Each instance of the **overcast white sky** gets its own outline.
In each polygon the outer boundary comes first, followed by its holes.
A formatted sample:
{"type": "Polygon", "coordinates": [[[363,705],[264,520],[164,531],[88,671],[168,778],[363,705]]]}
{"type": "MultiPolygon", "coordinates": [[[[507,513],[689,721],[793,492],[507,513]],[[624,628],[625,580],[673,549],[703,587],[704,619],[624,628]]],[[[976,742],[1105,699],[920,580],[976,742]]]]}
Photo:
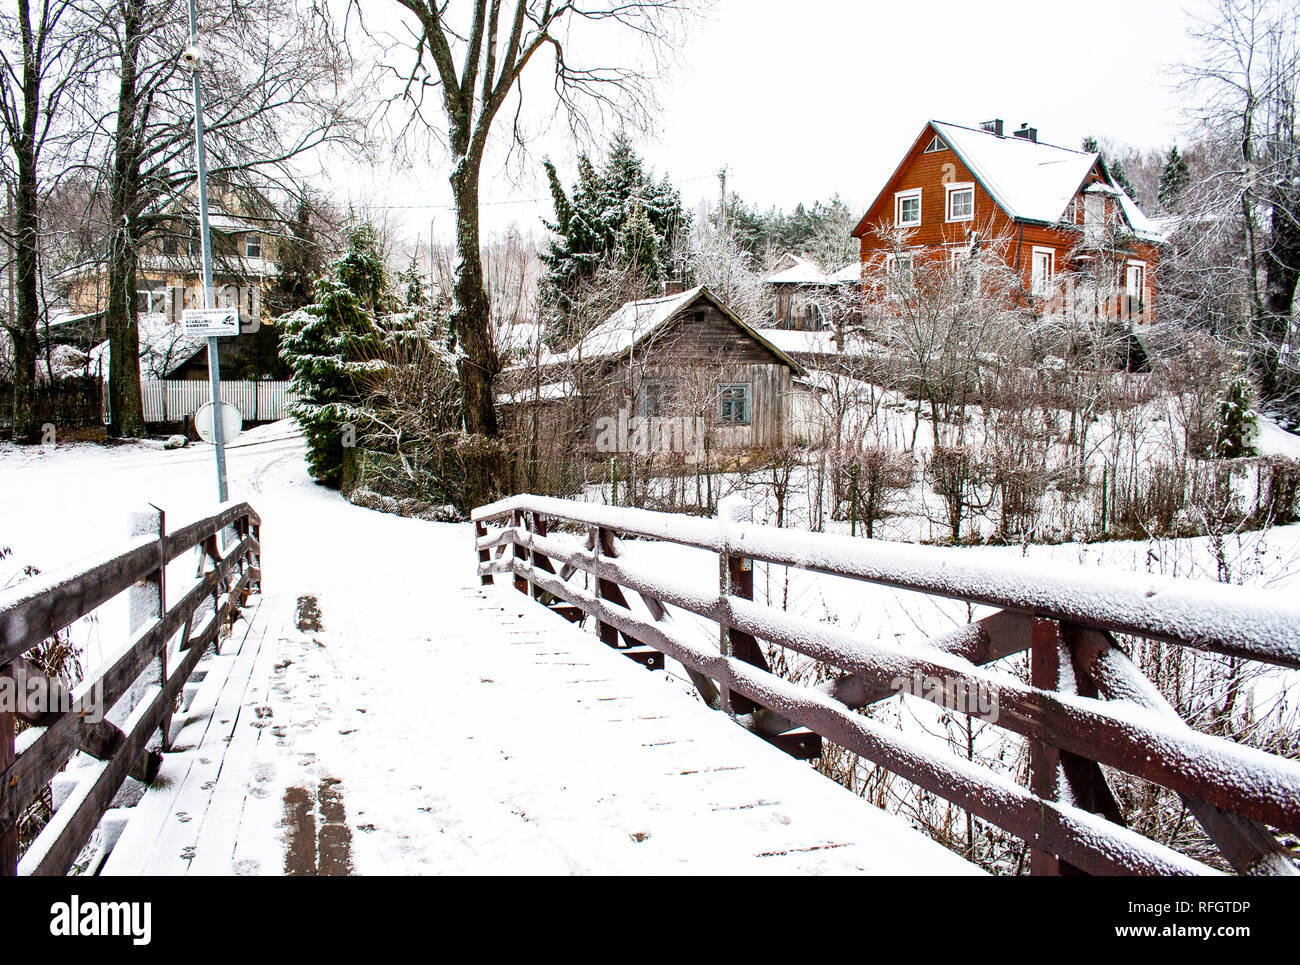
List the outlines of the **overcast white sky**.
{"type": "MultiPolygon", "coordinates": [[[[999,116],[1012,128],[1027,120],[1045,141],[1075,147],[1086,133],[1142,148],[1166,148],[1183,132],[1171,67],[1193,55],[1185,32],[1189,14],[1203,11],[1208,0],[1093,0],[1084,7],[1058,6],[1044,0],[905,0],[881,4],[865,0],[719,0],[709,16],[689,30],[677,64],[660,88],[663,110],[657,133],[638,140],[655,173],[669,172],[689,205],[718,194],[717,171],[726,164],[729,188],[764,210],[772,204],[785,209],[837,193],[856,206],[868,204],[928,118],[972,125],[999,116]]],[[[334,182],[355,200],[386,206],[407,235],[427,239],[431,220],[439,240],[451,239],[451,223],[449,206],[445,159],[434,149],[429,165],[402,172],[365,169],[334,182]]],[[[483,229],[541,232],[539,217],[551,213],[539,162],[543,153],[554,157],[566,182],[571,181],[575,148],[554,132],[540,138],[524,179],[507,178],[498,162],[483,170],[483,229]]]]}

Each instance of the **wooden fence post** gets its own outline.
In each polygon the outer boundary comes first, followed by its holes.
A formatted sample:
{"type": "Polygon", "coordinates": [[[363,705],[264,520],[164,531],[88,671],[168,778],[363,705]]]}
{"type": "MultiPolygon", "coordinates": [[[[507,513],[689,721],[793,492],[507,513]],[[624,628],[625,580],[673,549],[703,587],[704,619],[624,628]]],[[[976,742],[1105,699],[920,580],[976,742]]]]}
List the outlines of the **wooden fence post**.
{"type": "MultiPolygon", "coordinates": [[[[15,762],[15,736],[16,708],[0,708],[0,774],[15,762]]],[[[11,877],[17,875],[18,853],[18,824],[6,828],[0,828],[0,877],[11,877]]]]}
{"type": "MultiPolygon", "coordinates": [[[[525,515],[522,511],[516,510],[511,513],[510,524],[515,530],[516,535],[512,537],[512,546],[511,551],[512,559],[521,561],[529,558],[525,551],[521,546],[518,540],[518,531],[527,527],[525,515]]],[[[516,573],[513,577],[513,585],[516,590],[527,595],[532,595],[532,581],[520,576],[516,573]]]]}
{"type": "MultiPolygon", "coordinates": [[[[753,561],[750,557],[725,553],[720,566],[720,592],[724,600],[729,596],[752,601],[754,580],[753,561]]],[[[770,667],[756,639],[750,634],[727,627],[720,627],[720,645],[723,656],[733,656],[749,664],[770,672],[770,667]]],[[[741,495],[731,495],[719,501],[717,518],[723,523],[753,523],[753,507],[741,495]]],[[[759,709],[759,705],[743,695],[732,694],[724,687],[724,693],[733,714],[749,714],[759,709]]]]}
{"type": "MultiPolygon", "coordinates": [[[[133,512],[130,517],[129,536],[154,535],[158,540],[158,568],[132,586],[128,592],[129,631],[132,637],[141,628],[163,617],[165,605],[165,558],[163,542],[165,533],[165,512],[151,505],[147,508],[133,512]]],[[[168,677],[168,651],[171,640],[164,640],[159,648],[158,677],[159,685],[165,687],[168,677]]],[[[170,728],[173,710],[168,706],[163,712],[160,728],[163,750],[170,750],[170,728]]]]}
{"type": "MultiPolygon", "coordinates": [[[[474,531],[476,542],[487,535],[487,529],[485,523],[481,521],[474,521],[474,531]]],[[[478,551],[478,559],[480,564],[491,563],[491,551],[485,548],[478,551]]],[[[480,574],[480,585],[492,585],[494,581],[492,574],[488,573],[480,574]]]]}

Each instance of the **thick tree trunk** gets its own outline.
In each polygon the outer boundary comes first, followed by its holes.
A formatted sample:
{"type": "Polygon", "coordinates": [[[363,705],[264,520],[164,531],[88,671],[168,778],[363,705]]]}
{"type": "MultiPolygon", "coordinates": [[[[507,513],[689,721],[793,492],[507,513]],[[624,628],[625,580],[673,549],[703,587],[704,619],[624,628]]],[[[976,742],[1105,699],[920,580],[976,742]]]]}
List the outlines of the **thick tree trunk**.
{"type": "Polygon", "coordinates": [[[451,180],[457,213],[457,251],[458,263],[454,284],[454,307],[450,322],[462,352],[458,365],[462,387],[464,424],[468,432],[489,437],[497,436],[498,428],[492,387],[497,368],[491,328],[491,310],[484,282],[480,245],[478,191],[478,165],[475,159],[463,158],[457,166],[451,180]]]}
{"type": "Polygon", "coordinates": [[[1299,192],[1289,186],[1281,191],[1282,197],[1272,203],[1272,218],[1271,243],[1265,255],[1266,295],[1260,333],[1264,363],[1261,378],[1261,391],[1265,399],[1277,399],[1295,388],[1285,385],[1280,372],[1280,356],[1289,333],[1294,299],[1300,272],[1300,226],[1295,219],[1300,216],[1300,204],[1295,203],[1299,192]]]}
{"type": "Polygon", "coordinates": [[[19,0],[19,15],[23,30],[24,65],[22,86],[23,112],[21,136],[13,143],[18,179],[14,208],[16,292],[11,295],[16,301],[15,321],[10,331],[14,353],[13,440],[20,443],[36,443],[42,439],[35,409],[35,388],[39,307],[37,267],[38,235],[37,153],[36,138],[39,119],[40,87],[42,65],[35,60],[29,5],[25,0],[19,0]]]}
{"type": "Polygon", "coordinates": [[[15,322],[11,332],[14,357],[13,440],[20,443],[36,443],[42,440],[35,406],[35,382],[37,369],[39,304],[37,268],[38,221],[35,164],[29,144],[18,146],[19,184],[15,199],[15,230],[16,238],[15,263],[16,305],[15,322]]]}
{"type": "Polygon", "coordinates": [[[108,257],[108,301],[105,320],[110,349],[109,394],[111,414],[109,433],[117,437],[141,437],[145,435],[140,377],[138,321],[135,300],[136,266],[138,258],[135,220],[138,215],[140,168],[138,121],[137,59],[142,38],[143,0],[130,0],[123,5],[124,16],[117,125],[115,130],[114,159],[110,189],[110,239],[108,257]]]}

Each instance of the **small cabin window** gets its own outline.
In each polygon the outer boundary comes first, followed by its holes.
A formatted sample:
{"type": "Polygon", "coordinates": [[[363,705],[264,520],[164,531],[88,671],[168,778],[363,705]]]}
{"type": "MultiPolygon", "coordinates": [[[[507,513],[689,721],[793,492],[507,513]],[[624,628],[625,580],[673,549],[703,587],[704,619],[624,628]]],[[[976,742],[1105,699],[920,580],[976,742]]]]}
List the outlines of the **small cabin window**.
{"type": "Polygon", "coordinates": [[[916,227],[921,225],[921,188],[900,192],[896,193],[896,207],[895,222],[897,227],[916,227]]]}
{"type": "Polygon", "coordinates": [[[974,211],[974,184],[966,183],[964,184],[951,184],[946,187],[947,207],[946,221],[951,222],[968,221],[973,219],[974,211]]]}
{"type": "Polygon", "coordinates": [[[256,233],[250,233],[245,236],[246,257],[251,258],[261,258],[261,241],[260,234],[256,233]]]}
{"type": "Polygon", "coordinates": [[[719,408],[718,421],[723,424],[736,425],[748,425],[750,421],[750,383],[719,383],[719,408]]]}
{"type": "Polygon", "coordinates": [[[1054,274],[1054,265],[1055,249],[1035,246],[1032,251],[1031,272],[1031,293],[1037,297],[1046,294],[1050,288],[1054,274]]]}
{"type": "Polygon", "coordinates": [[[948,145],[936,134],[925,149],[923,153],[935,153],[946,150],[948,145]]]}
{"type": "Polygon", "coordinates": [[[639,415],[643,418],[660,417],[666,415],[670,409],[673,392],[673,383],[668,380],[652,380],[646,379],[641,384],[639,415]]]}

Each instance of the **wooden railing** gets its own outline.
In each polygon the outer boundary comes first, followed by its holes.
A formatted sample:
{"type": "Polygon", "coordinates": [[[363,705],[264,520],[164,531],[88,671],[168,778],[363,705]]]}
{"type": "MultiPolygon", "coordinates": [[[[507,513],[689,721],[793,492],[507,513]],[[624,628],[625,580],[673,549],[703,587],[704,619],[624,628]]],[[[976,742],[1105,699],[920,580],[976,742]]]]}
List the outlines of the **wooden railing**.
{"type": "Polygon", "coordinates": [[[517,588],[575,620],[591,614],[603,641],[654,667],[647,654],[665,654],[683,665],[706,702],[794,753],[809,746],[808,731],[840,745],[1027,842],[1033,874],[1206,874],[1215,869],[1129,829],[1102,765],[1176,791],[1229,864],[1242,874],[1295,874],[1297,866],[1274,832],[1300,833],[1300,762],[1191,729],[1116,643],[1112,633],[1128,634],[1289,668],[1300,668],[1300,609],[1293,597],[1239,587],[1126,574],[1108,577],[1093,569],[998,561],[952,549],[912,546],[754,525],[732,504],[714,520],[521,495],[483,507],[473,513],[481,580],[510,573],[517,588]],[[993,614],[915,646],[893,645],[752,601],[752,562],[756,560],[997,608],[993,614]],[[972,694],[991,695],[992,723],[1025,739],[1029,749],[1029,785],[857,712],[903,691],[917,679],[938,682],[947,707],[974,714],[972,694]],[[718,554],[718,585],[697,586],[626,564],[616,535],[667,541],[718,554]],[[768,641],[835,668],[838,676],[816,687],[799,686],[770,672],[757,641],[768,641]],[[719,630],[719,649],[702,649],[669,607],[711,620],[719,630]],[[984,665],[1028,650],[1031,682],[984,665]],[[641,598],[645,610],[630,608],[624,590],[641,598]]]}
{"type": "Polygon", "coordinates": [[[64,875],[73,865],[128,775],[152,782],[161,759],[147,748],[153,733],[159,730],[163,749],[170,749],[168,733],[175,701],[198,661],[254,587],[260,588],[260,518],[247,503],[230,503],[209,516],[167,533],[161,511],[142,513],[134,517],[131,542],[95,562],[32,578],[0,594],[0,674],[9,694],[41,693],[43,705],[0,706],[0,874],[64,875]],[[123,592],[128,594],[129,634],[124,649],[69,690],[61,682],[46,677],[28,655],[44,642],[123,592]],[[79,779],[20,858],[18,824],[78,751],[103,763],[71,772],[79,779]],[[195,581],[168,605],[165,585],[167,564],[196,547],[200,552],[195,581]],[[129,693],[135,702],[119,726],[102,715],[129,693]],[[32,725],[15,738],[16,719],[32,725]],[[234,536],[223,550],[218,537],[223,531],[234,536]]]}

